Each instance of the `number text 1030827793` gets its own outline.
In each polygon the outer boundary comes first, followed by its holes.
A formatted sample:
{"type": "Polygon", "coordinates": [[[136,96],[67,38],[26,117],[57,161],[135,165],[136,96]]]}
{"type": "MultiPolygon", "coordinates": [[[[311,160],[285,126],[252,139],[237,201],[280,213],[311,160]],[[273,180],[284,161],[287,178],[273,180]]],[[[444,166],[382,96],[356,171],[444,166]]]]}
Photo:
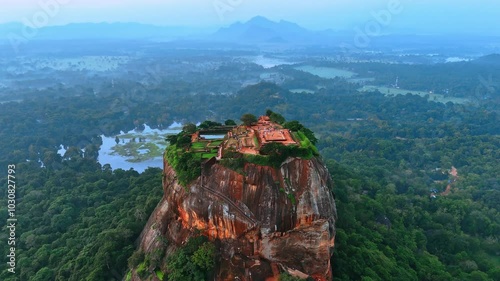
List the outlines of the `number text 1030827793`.
{"type": "Polygon", "coordinates": [[[8,199],[7,203],[8,215],[7,223],[8,235],[8,239],[9,251],[7,256],[8,260],[7,262],[8,266],[8,271],[15,274],[16,264],[16,227],[17,219],[15,214],[16,208],[16,165],[8,165],[7,177],[8,191],[8,199]]]}

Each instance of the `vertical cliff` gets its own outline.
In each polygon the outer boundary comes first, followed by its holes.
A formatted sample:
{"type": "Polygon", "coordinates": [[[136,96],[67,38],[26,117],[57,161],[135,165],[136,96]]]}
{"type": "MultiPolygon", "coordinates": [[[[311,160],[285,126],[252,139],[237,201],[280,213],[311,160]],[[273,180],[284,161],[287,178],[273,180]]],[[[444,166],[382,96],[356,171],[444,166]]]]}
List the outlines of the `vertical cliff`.
{"type": "MultiPolygon", "coordinates": [[[[178,184],[176,171],[165,161],[163,184],[164,196],[151,216],[140,237],[140,248],[147,254],[159,249],[169,255],[195,233],[200,232],[216,242],[220,250],[220,260],[216,268],[216,280],[276,280],[280,272],[286,271],[294,276],[305,277],[310,276],[317,280],[331,280],[331,272],[330,259],[334,245],[336,213],[335,202],[331,192],[332,182],[326,167],[317,157],[308,160],[296,158],[288,158],[279,169],[247,163],[242,174],[226,168],[215,161],[211,161],[204,165],[202,175],[185,187],[178,184]],[[163,241],[169,240],[167,247],[163,241]]],[[[134,272],[132,280],[141,280],[134,272]]]]}

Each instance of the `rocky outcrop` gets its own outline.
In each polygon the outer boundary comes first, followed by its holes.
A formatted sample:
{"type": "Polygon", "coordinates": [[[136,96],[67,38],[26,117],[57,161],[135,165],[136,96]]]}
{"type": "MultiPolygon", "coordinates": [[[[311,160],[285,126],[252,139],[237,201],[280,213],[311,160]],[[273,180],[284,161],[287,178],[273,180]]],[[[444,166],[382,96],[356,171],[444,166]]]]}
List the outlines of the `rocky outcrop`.
{"type": "Polygon", "coordinates": [[[166,250],[168,255],[196,232],[201,231],[220,246],[221,261],[217,268],[216,280],[271,280],[284,270],[293,275],[303,277],[311,276],[317,280],[331,280],[331,267],[329,263],[334,244],[336,211],[334,199],[331,192],[332,182],[327,169],[319,159],[315,158],[309,160],[290,158],[278,169],[246,163],[243,175],[229,169],[213,161],[205,165],[201,177],[184,187],[177,182],[175,172],[169,164],[165,162],[163,180],[164,196],[151,216],[140,238],[140,247],[146,254],[162,247],[162,240],[167,239],[170,243],[166,250]]]}

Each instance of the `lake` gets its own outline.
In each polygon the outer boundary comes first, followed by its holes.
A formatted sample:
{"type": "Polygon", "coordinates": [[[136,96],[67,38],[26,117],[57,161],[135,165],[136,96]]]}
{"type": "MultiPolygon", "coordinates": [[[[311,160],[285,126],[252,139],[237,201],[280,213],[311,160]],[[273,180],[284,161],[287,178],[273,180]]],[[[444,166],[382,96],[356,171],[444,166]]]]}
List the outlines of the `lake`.
{"type": "Polygon", "coordinates": [[[283,59],[267,57],[262,55],[258,55],[260,56],[250,57],[245,57],[250,61],[256,64],[260,65],[265,68],[271,68],[280,65],[288,65],[295,64],[295,62],[290,62],[283,59]]]}
{"type": "Polygon", "coordinates": [[[294,68],[294,69],[310,73],[311,74],[318,76],[322,78],[331,79],[338,77],[345,78],[351,78],[357,74],[353,72],[341,69],[329,67],[320,67],[308,65],[303,65],[305,66],[299,66],[294,68]]]}
{"type": "MultiPolygon", "coordinates": [[[[101,135],[102,143],[99,150],[98,161],[101,165],[110,164],[112,169],[121,169],[126,170],[133,169],[141,173],[149,167],[154,167],[163,168],[163,159],[162,155],[168,144],[165,140],[165,136],[177,134],[183,129],[181,123],[175,123],[165,130],[153,129],[146,125],[144,131],[132,130],[128,132],[122,132],[116,136],[109,136],[101,135]]],[[[62,157],[66,151],[62,144],[58,152],[62,157]]]]}

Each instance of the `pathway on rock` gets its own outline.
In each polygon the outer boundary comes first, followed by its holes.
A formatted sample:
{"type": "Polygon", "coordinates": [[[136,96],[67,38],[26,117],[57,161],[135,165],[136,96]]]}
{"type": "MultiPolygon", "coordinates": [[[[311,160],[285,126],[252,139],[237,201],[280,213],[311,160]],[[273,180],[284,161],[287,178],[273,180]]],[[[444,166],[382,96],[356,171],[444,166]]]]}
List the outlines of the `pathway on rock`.
{"type": "Polygon", "coordinates": [[[240,207],[231,199],[222,193],[216,190],[203,185],[201,185],[202,188],[208,191],[214,195],[220,198],[227,203],[233,207],[239,214],[245,218],[251,223],[251,227],[248,228],[247,231],[254,228],[259,222],[255,219],[248,215],[247,212],[240,207]]]}

